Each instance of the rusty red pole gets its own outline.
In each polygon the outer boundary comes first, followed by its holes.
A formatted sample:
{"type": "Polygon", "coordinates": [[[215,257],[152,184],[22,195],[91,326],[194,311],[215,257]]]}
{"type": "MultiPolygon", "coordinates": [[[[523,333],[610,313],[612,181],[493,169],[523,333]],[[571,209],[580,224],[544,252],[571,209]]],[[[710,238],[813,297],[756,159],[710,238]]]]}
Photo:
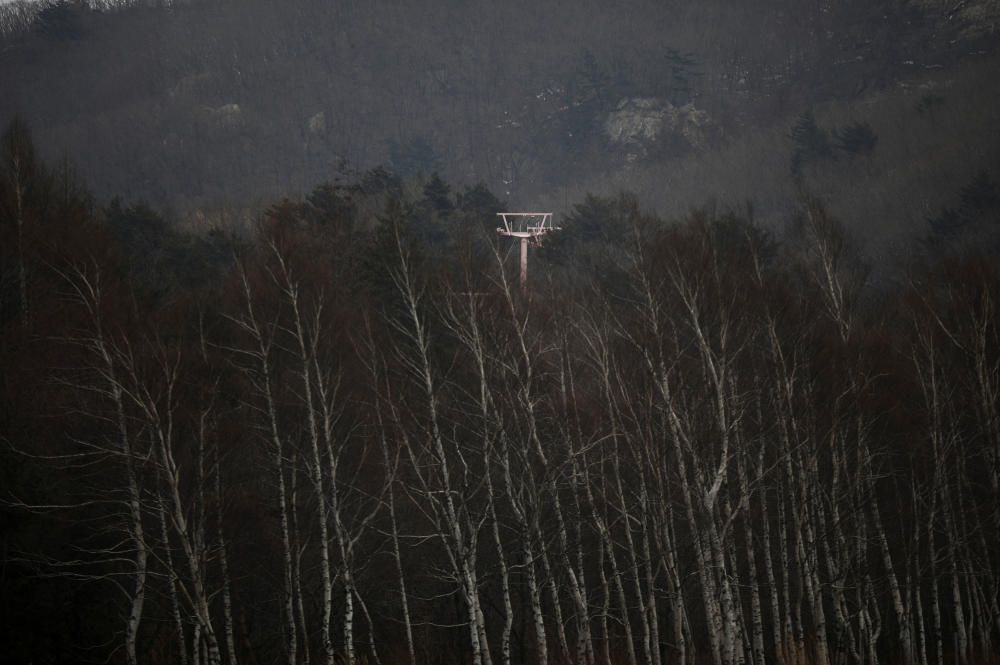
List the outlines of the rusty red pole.
{"type": "Polygon", "coordinates": [[[522,293],[527,293],[528,256],[528,244],[529,238],[524,237],[520,239],[520,284],[522,293]]]}

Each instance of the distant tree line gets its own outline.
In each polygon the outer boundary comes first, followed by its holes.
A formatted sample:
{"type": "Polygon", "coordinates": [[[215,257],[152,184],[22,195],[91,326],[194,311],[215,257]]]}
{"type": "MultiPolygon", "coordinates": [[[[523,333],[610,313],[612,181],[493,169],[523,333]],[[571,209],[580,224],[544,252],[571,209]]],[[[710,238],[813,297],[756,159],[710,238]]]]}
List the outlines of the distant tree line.
{"type": "MultiPolygon", "coordinates": [[[[4,135],[0,169],[0,436],[3,644],[13,661],[216,664],[259,663],[689,664],[987,663],[1000,641],[1000,280],[995,244],[983,243],[923,256],[894,287],[871,285],[847,238],[819,201],[805,198],[790,229],[779,237],[755,225],[752,210],[701,210],[671,223],[643,213],[632,197],[587,197],[534,256],[528,294],[518,289],[515,264],[493,230],[502,203],[483,186],[454,190],[441,178],[403,179],[382,167],[273,205],[251,230],[190,236],[175,230],[147,205],[94,201],[69,167],[51,168],[36,157],[25,126],[15,122],[4,135]]],[[[962,194],[962,208],[979,216],[937,240],[949,244],[970,225],[996,233],[995,203],[982,182],[962,194]]]]}

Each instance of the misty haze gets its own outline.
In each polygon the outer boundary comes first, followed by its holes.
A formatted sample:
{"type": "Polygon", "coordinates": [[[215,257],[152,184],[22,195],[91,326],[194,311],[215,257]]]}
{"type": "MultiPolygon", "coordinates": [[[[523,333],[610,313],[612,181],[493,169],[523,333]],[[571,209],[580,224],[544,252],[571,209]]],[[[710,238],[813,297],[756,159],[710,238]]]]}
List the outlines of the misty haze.
{"type": "Polygon", "coordinates": [[[0,662],[16,664],[237,665],[995,665],[1000,640],[1000,1],[972,0],[0,0],[0,662]]]}

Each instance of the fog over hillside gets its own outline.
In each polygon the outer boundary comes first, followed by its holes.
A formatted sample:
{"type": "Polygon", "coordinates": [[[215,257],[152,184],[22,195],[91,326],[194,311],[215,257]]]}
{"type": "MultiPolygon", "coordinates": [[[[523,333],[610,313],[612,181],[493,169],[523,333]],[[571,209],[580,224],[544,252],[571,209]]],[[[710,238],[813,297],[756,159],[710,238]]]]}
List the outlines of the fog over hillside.
{"type": "Polygon", "coordinates": [[[0,0],[0,665],[996,665],[1000,646],[1000,35],[1000,2],[996,0],[0,0]]]}
{"type": "Polygon", "coordinates": [[[401,175],[436,172],[469,185],[481,181],[517,204],[544,203],[561,211],[584,191],[634,190],[645,204],[671,215],[714,198],[729,204],[753,199],[760,214],[777,221],[787,216],[794,191],[792,130],[799,117],[811,111],[828,134],[857,123],[872,127],[879,143],[870,153],[805,164],[802,181],[818,194],[828,195],[848,225],[884,240],[905,232],[947,201],[980,170],[996,168],[999,151],[993,139],[998,95],[993,35],[999,11],[992,3],[884,2],[650,2],[639,0],[617,8],[594,2],[345,3],[244,1],[139,4],[116,11],[90,11],[72,3],[54,4],[25,29],[5,36],[0,71],[7,93],[0,100],[0,118],[23,113],[48,156],[72,160],[100,195],[142,199],[182,212],[259,203],[283,194],[302,193],[338,174],[385,164],[401,175]]]}

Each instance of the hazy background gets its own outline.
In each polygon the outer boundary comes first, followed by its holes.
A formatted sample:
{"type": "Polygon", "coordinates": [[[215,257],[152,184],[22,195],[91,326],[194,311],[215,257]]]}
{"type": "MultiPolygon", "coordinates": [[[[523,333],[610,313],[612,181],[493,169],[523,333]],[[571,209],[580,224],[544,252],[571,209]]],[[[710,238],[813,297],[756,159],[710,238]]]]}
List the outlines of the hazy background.
{"type": "Polygon", "coordinates": [[[577,2],[329,2],[314,0],[205,0],[185,2],[14,4],[5,6],[0,54],[0,121],[23,113],[47,157],[75,165],[99,195],[145,200],[179,219],[200,220],[254,210],[276,197],[301,195],[320,183],[383,163],[404,176],[437,172],[459,184],[484,183],[514,207],[546,207],[563,213],[586,193],[635,192],[642,204],[670,217],[713,199],[723,205],[753,202],[759,219],[780,224],[803,188],[826,199],[839,218],[879,253],[926,231],[928,219],[956,201],[962,187],[1000,165],[996,31],[1000,3],[988,0],[956,4],[927,0],[631,2],[624,6],[589,0],[577,2]],[[810,111],[830,150],[793,140],[796,124],[810,111]],[[839,149],[837,138],[854,126],[871,132],[858,149],[839,149]]]}
{"type": "Polygon", "coordinates": [[[0,4],[0,662],[206,665],[420,663],[753,664],[997,665],[1000,625],[1000,96],[999,0],[207,0],[0,4]],[[495,232],[498,210],[551,209],[561,230],[531,249],[529,278],[518,285],[519,247],[495,232]]]}

